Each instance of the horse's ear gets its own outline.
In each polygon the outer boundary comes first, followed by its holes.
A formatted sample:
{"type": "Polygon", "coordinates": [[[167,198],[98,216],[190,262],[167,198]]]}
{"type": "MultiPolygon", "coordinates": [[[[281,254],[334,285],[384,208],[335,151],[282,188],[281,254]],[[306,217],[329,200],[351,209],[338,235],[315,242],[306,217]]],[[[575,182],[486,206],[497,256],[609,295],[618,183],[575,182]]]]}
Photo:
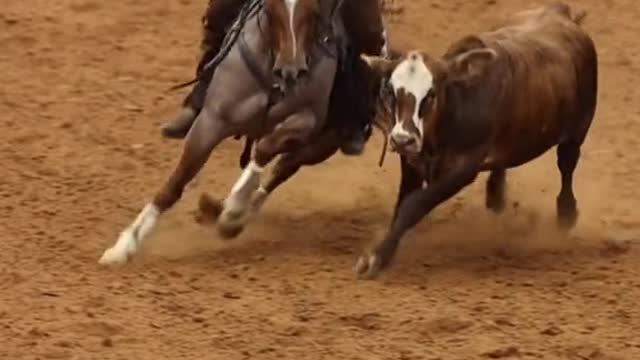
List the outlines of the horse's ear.
{"type": "Polygon", "coordinates": [[[471,80],[484,73],[487,69],[496,59],[498,55],[496,51],[490,48],[480,48],[467,51],[455,57],[448,65],[448,72],[450,77],[460,80],[471,80]]]}
{"type": "Polygon", "coordinates": [[[376,73],[381,76],[388,79],[391,75],[397,64],[397,61],[391,60],[376,56],[368,56],[364,54],[361,54],[361,59],[376,73]]]}

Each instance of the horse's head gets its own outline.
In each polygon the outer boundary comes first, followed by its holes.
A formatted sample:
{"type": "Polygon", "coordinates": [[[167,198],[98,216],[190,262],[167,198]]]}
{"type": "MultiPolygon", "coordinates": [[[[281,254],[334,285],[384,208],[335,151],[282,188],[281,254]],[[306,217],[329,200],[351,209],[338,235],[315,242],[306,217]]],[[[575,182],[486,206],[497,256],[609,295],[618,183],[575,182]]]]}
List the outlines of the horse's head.
{"type": "Polygon", "coordinates": [[[265,0],[265,7],[269,22],[269,30],[270,44],[275,56],[275,62],[273,68],[273,75],[280,84],[289,87],[298,80],[305,77],[309,71],[309,57],[318,26],[318,21],[321,21],[322,11],[320,0],[265,0]]]}

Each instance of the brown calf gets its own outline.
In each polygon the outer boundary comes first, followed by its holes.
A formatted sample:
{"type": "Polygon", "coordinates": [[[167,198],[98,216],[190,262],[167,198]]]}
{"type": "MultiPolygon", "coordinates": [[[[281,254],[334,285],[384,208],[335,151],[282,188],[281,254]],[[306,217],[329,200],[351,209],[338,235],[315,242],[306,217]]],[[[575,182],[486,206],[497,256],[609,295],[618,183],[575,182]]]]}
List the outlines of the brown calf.
{"type": "Polygon", "coordinates": [[[371,67],[389,79],[393,123],[389,138],[392,148],[401,155],[402,179],[392,224],[384,240],[359,259],[355,269],[359,275],[371,277],[390,264],[401,237],[435,207],[450,198],[472,182],[481,171],[491,171],[486,188],[486,207],[499,213],[505,206],[504,189],[507,169],[522,165],[540,156],[557,144],[557,165],[561,174],[561,189],[557,199],[558,226],[568,230],[575,225],[578,214],[572,187],[572,177],[580,155],[580,148],[588,132],[596,108],[597,86],[597,54],[591,38],[579,25],[584,15],[572,18],[568,5],[557,3],[515,14],[511,19],[495,30],[464,38],[454,43],[440,59],[431,58],[426,53],[415,51],[393,61],[376,58],[364,57],[371,67]],[[423,181],[428,181],[428,187],[422,188],[423,181]]]}

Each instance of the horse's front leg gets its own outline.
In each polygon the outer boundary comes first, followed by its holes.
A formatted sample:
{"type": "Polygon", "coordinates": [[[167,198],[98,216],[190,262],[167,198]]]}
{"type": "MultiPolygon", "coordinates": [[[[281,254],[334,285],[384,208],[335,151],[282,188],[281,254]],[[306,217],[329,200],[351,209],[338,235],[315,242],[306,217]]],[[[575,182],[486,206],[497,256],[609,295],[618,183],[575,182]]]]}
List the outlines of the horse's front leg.
{"type": "Polygon", "coordinates": [[[255,193],[252,202],[252,211],[257,212],[262,208],[267,198],[277,188],[295,174],[302,166],[315,165],[323,162],[328,159],[336,153],[344,141],[340,136],[335,128],[331,128],[326,130],[318,136],[313,139],[309,144],[302,147],[297,151],[292,153],[287,153],[281,156],[276,163],[269,177],[263,183],[255,193]]]}
{"type": "Polygon", "coordinates": [[[104,252],[99,262],[103,264],[115,264],[127,262],[128,258],[136,253],[144,240],[153,229],[160,215],[173,206],[181,197],[185,187],[201,169],[206,162],[212,150],[225,138],[229,135],[224,123],[220,117],[209,115],[207,110],[203,110],[198,116],[192,129],[189,133],[179,162],[165,183],[156,194],[152,201],[147,204],[138,215],[121,233],[115,244],[104,252]]]}
{"type": "Polygon", "coordinates": [[[222,212],[218,220],[218,228],[221,235],[227,238],[235,237],[240,234],[248,220],[250,213],[253,194],[259,189],[261,175],[267,165],[279,154],[295,151],[309,139],[316,127],[316,116],[310,111],[304,111],[290,116],[284,121],[276,126],[273,132],[261,138],[255,145],[255,150],[251,160],[244,169],[240,177],[236,182],[224,202],[222,212]]]}

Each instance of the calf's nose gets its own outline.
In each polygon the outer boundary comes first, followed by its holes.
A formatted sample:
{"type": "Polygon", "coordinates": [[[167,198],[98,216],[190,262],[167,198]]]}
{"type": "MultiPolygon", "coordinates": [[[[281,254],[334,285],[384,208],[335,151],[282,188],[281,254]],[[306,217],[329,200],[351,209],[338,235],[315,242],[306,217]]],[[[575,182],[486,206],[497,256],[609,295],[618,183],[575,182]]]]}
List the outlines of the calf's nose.
{"type": "Polygon", "coordinates": [[[402,149],[408,147],[412,145],[416,142],[415,138],[409,134],[402,133],[398,133],[396,134],[392,134],[391,138],[391,142],[394,148],[398,149],[402,149]]]}

